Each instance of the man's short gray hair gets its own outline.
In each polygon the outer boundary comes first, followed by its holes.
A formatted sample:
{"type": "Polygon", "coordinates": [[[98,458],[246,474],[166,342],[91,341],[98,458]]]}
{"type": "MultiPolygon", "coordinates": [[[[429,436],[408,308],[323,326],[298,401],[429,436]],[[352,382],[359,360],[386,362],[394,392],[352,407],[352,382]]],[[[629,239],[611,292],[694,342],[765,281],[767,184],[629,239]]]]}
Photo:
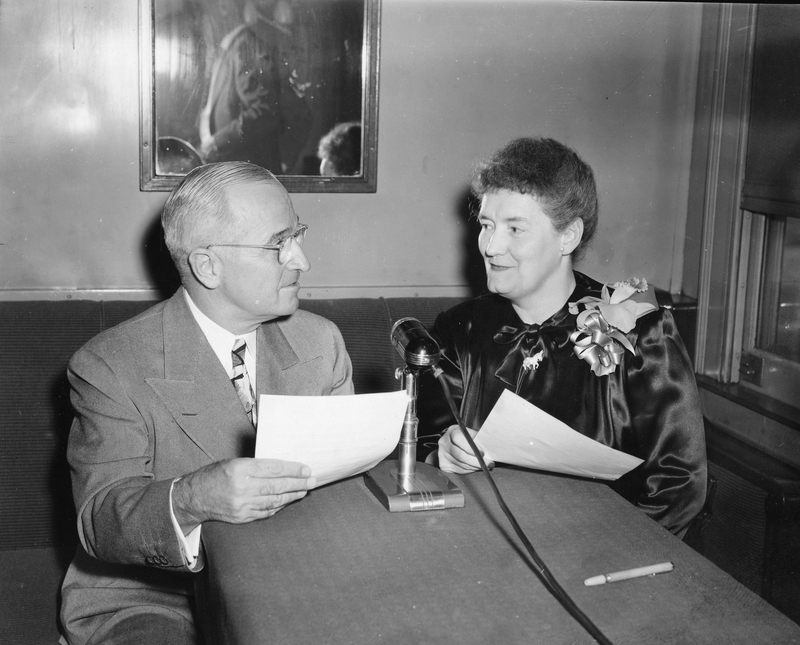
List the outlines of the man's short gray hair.
{"type": "Polygon", "coordinates": [[[271,172],[254,164],[238,161],[207,164],[193,169],[171,193],[164,206],[161,219],[166,245],[183,282],[191,275],[188,259],[189,253],[196,248],[228,241],[218,238],[237,224],[237,215],[231,211],[227,196],[226,189],[235,185],[260,182],[279,183],[271,172]]]}

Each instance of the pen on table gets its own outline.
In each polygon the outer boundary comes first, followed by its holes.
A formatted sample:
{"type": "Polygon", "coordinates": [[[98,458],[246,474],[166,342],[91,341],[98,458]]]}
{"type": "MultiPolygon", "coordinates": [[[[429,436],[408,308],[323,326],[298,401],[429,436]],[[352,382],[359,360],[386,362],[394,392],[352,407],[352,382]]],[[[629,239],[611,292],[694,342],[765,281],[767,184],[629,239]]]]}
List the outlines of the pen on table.
{"type": "Polygon", "coordinates": [[[612,582],[658,574],[672,571],[674,567],[672,562],[666,562],[657,564],[595,576],[587,579],[583,582],[587,586],[594,586],[612,582]]]}

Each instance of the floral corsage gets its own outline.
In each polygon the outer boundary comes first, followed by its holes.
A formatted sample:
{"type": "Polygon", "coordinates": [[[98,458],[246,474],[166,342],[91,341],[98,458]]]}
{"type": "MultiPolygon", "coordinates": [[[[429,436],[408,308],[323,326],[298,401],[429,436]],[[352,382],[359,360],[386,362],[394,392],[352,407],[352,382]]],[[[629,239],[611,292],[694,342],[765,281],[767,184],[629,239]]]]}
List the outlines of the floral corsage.
{"type": "Polygon", "coordinates": [[[621,361],[625,349],[635,354],[635,350],[625,335],[633,328],[638,318],[657,309],[656,305],[635,294],[647,292],[649,287],[645,279],[632,278],[627,280],[603,286],[600,298],[587,296],[574,303],[569,303],[569,312],[577,316],[577,330],[570,335],[570,340],[575,344],[573,350],[578,357],[586,361],[597,376],[612,374],[621,361]],[[609,292],[609,285],[613,291],[609,292]]]}

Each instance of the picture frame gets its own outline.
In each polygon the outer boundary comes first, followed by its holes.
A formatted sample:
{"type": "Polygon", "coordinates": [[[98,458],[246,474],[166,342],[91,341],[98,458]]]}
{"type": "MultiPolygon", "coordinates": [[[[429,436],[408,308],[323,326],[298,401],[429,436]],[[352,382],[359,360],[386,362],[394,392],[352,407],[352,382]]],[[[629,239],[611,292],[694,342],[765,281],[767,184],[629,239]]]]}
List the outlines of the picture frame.
{"type": "Polygon", "coordinates": [[[377,143],[381,0],[140,0],[140,190],[145,191],[171,191],[193,167],[215,161],[238,160],[249,161],[269,169],[290,192],[324,193],[373,192],[377,191],[377,143]],[[321,161],[317,154],[320,139],[337,124],[350,123],[360,135],[360,165],[354,174],[321,174],[321,161]]]}

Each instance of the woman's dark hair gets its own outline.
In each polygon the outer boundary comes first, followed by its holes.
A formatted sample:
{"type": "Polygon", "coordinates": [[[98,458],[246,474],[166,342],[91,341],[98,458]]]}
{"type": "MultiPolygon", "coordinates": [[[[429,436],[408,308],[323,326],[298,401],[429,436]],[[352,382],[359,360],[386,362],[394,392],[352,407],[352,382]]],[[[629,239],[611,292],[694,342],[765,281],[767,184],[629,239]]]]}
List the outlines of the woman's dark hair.
{"type": "Polygon", "coordinates": [[[594,235],[597,227],[598,205],[597,191],[593,171],[573,150],[555,140],[547,138],[517,138],[498,150],[487,160],[479,165],[472,183],[472,191],[479,200],[487,193],[506,190],[534,196],[558,232],[564,231],[575,219],[582,219],[584,231],[581,241],[572,254],[576,259],[580,258],[594,235]]]}
{"type": "Polygon", "coordinates": [[[361,168],[361,124],[357,122],[348,122],[338,124],[320,139],[317,156],[321,159],[328,159],[339,176],[350,176],[358,174],[361,168]]]}

